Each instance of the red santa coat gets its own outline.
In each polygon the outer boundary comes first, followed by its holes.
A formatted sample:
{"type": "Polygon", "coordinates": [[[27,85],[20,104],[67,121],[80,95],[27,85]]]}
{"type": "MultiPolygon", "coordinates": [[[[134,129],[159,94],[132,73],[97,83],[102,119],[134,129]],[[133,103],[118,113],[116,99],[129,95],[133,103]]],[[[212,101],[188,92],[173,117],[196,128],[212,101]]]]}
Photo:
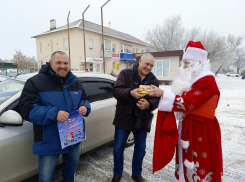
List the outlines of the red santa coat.
{"type": "MultiPolygon", "coordinates": [[[[180,119],[178,127],[179,139],[176,149],[176,169],[174,177],[174,182],[218,182],[222,181],[223,171],[222,155],[221,134],[219,124],[216,117],[212,119],[186,113],[187,115],[181,119],[180,119]]],[[[164,111],[171,112],[175,111],[184,113],[197,107],[215,95],[219,97],[220,93],[213,75],[210,71],[210,73],[201,73],[194,81],[191,90],[182,94],[181,96],[175,94],[169,90],[165,89],[164,94],[159,104],[159,111],[164,111]]],[[[154,147],[153,162],[153,170],[154,168],[154,161],[160,161],[159,153],[156,149],[162,144],[158,142],[159,140],[159,129],[157,128],[158,124],[156,126],[156,131],[154,147]]],[[[169,156],[170,149],[164,152],[169,156]]],[[[157,122],[162,119],[158,116],[157,122]]],[[[174,119],[172,122],[176,122],[174,119]]],[[[165,146],[161,147],[165,149],[165,146]]],[[[163,153],[162,155],[167,155],[163,153]]]]}

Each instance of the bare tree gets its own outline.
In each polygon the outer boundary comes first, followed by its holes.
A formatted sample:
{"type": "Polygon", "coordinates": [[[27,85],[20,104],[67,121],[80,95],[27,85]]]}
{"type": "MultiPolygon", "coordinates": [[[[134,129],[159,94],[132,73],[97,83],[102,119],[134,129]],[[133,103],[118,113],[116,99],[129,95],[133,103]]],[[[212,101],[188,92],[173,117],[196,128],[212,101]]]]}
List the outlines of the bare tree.
{"type": "Polygon", "coordinates": [[[182,49],[181,45],[183,41],[183,36],[182,36],[185,32],[186,30],[182,27],[181,22],[181,16],[179,15],[177,15],[170,18],[165,19],[165,20],[162,25],[157,24],[156,26],[146,32],[146,40],[154,47],[159,51],[166,51],[173,50],[182,49]]]}
{"type": "Polygon", "coordinates": [[[34,70],[34,72],[38,70],[38,67],[37,60],[33,55],[32,59],[34,70]]]}
{"type": "Polygon", "coordinates": [[[186,45],[190,40],[195,41],[200,41],[204,44],[205,49],[208,53],[208,58],[211,64],[211,69],[215,74],[219,73],[222,68],[226,67],[232,63],[231,57],[238,46],[240,46],[244,38],[242,36],[238,36],[230,35],[227,37],[221,35],[217,32],[204,30],[202,31],[200,27],[198,28],[186,29],[182,26],[181,21],[181,15],[176,15],[172,17],[165,19],[162,25],[157,24],[156,26],[152,28],[147,30],[146,35],[146,40],[154,47],[159,51],[164,51],[177,50],[184,49],[186,45]]]}
{"type": "Polygon", "coordinates": [[[34,64],[32,59],[22,54],[23,53],[19,50],[20,51],[15,50],[15,53],[13,59],[10,61],[16,64],[18,64],[18,68],[24,69],[25,68],[33,68],[34,64]]]}
{"type": "Polygon", "coordinates": [[[220,36],[217,32],[204,30],[201,34],[199,38],[199,39],[202,43],[204,45],[205,49],[208,53],[208,58],[210,61],[211,65],[211,69],[215,74],[219,73],[219,72],[223,67],[228,65],[229,63],[229,50],[227,46],[226,38],[224,36],[220,36]]]}
{"type": "Polygon", "coordinates": [[[231,34],[229,34],[227,40],[228,45],[230,50],[233,51],[239,46],[241,45],[244,39],[244,37],[242,36],[237,36],[237,37],[231,34]]]}
{"type": "Polygon", "coordinates": [[[237,74],[239,73],[240,69],[245,68],[245,52],[244,48],[238,48],[236,49],[235,50],[233,55],[232,53],[232,58],[231,58],[233,62],[232,61],[232,65],[234,65],[237,69],[237,74]]]}

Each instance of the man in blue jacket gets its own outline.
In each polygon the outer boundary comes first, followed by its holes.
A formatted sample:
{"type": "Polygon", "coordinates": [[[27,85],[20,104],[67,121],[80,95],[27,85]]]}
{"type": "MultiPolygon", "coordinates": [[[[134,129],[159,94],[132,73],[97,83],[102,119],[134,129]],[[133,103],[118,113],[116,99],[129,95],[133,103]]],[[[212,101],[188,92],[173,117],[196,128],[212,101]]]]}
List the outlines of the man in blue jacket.
{"type": "Polygon", "coordinates": [[[42,67],[37,75],[27,80],[26,82],[20,98],[20,104],[21,112],[25,120],[27,120],[33,123],[34,136],[33,149],[33,153],[39,155],[39,182],[54,182],[54,173],[57,160],[60,154],[62,154],[63,162],[63,182],[74,181],[74,175],[79,163],[80,143],[62,149],[59,136],[57,121],[64,121],[69,117],[69,113],[79,109],[79,113],[84,116],[88,116],[91,110],[85,91],[81,84],[69,69],[69,64],[68,57],[63,51],[56,51],[51,56],[51,60],[46,65],[42,67]]]}

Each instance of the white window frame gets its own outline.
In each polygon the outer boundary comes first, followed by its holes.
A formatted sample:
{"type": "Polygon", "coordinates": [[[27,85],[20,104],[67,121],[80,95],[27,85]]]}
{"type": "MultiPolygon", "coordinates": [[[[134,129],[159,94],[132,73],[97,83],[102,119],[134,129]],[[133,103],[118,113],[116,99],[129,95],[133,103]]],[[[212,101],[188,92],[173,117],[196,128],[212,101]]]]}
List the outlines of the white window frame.
{"type": "Polygon", "coordinates": [[[130,54],[134,53],[134,49],[133,46],[124,44],[121,44],[121,48],[120,52],[123,53],[131,53],[130,54]],[[127,47],[127,51],[125,51],[125,47],[127,47]],[[123,52],[122,51],[122,46],[123,48],[123,52]],[[131,50],[131,51],[130,52],[130,50],[131,50]]]}
{"type": "Polygon", "coordinates": [[[64,50],[68,50],[68,39],[64,38],[66,39],[63,39],[63,48],[64,50]]]}
{"type": "Polygon", "coordinates": [[[123,53],[124,51],[124,45],[122,43],[120,47],[121,48],[120,51],[120,53],[123,53]]]}
{"type": "Polygon", "coordinates": [[[108,51],[112,51],[112,42],[108,40],[104,40],[104,50],[108,51]],[[110,49],[106,49],[106,42],[110,42],[110,49]]]}
{"type": "Polygon", "coordinates": [[[93,40],[89,40],[89,50],[93,50],[93,43],[94,41],[93,40]],[[90,44],[92,41],[92,47],[91,49],[90,44]]]}
{"type": "MultiPolygon", "coordinates": [[[[153,74],[157,77],[170,77],[170,60],[155,60],[154,66],[155,68],[155,72],[152,71],[153,74]],[[155,67],[157,64],[157,62],[165,62],[163,61],[168,61],[169,63],[169,69],[168,67],[169,71],[169,74],[167,76],[163,76],[163,66],[162,67],[162,75],[161,76],[157,76],[156,72],[157,68],[155,67]]],[[[163,63],[161,64],[163,65],[163,63]]]]}
{"type": "Polygon", "coordinates": [[[116,44],[113,44],[112,47],[112,52],[115,53],[116,53],[116,44]],[[113,45],[114,47],[114,52],[113,49],[113,45]]]}

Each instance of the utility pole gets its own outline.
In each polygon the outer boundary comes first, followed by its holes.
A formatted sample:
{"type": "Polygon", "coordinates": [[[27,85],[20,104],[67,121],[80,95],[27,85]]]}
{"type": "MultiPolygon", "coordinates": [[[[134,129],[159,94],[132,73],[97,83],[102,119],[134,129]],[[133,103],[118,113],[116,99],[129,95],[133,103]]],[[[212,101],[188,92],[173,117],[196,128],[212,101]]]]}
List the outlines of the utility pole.
{"type": "Polygon", "coordinates": [[[86,46],[85,41],[85,34],[84,21],[84,15],[85,11],[89,8],[90,5],[88,5],[88,6],[85,10],[82,15],[83,17],[83,32],[84,46],[84,52],[85,66],[85,73],[86,71],[86,48],[85,44],[86,46]]]}
{"type": "Polygon", "coordinates": [[[108,0],[101,8],[101,20],[102,24],[101,22],[102,26],[102,43],[103,55],[103,59],[104,73],[105,75],[105,63],[104,50],[104,40],[103,27],[103,9],[102,8],[111,0],[108,0]]]}
{"type": "Polygon", "coordinates": [[[69,19],[70,11],[69,11],[67,19],[68,35],[68,42],[69,56],[69,68],[71,71],[71,65],[70,52],[70,41],[69,28],[69,19]]]}

